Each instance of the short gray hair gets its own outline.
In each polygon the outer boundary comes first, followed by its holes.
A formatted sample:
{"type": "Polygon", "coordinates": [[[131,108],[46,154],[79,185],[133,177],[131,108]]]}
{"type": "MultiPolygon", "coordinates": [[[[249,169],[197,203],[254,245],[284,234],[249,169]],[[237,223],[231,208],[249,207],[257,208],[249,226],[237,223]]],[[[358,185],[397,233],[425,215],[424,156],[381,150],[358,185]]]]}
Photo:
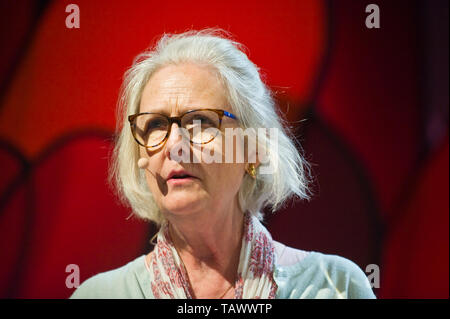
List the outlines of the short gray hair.
{"type": "Polygon", "coordinates": [[[145,173],[136,165],[139,158],[139,146],[134,140],[127,124],[127,116],[138,112],[142,91],[152,75],[159,69],[167,65],[176,65],[182,63],[195,63],[212,67],[224,85],[229,104],[236,115],[243,129],[274,128],[278,129],[278,152],[271,152],[268,146],[268,158],[270,163],[276,163],[276,170],[271,174],[258,174],[256,180],[246,174],[238,194],[242,211],[248,211],[262,220],[262,208],[269,207],[275,212],[288,198],[295,197],[309,200],[310,194],[308,186],[310,181],[309,166],[300,152],[300,147],[285,121],[278,116],[272,91],[262,81],[259,68],[249,60],[242,45],[232,40],[229,34],[219,29],[207,29],[199,31],[189,31],[179,34],[164,34],[155,45],[136,57],[131,67],[125,74],[117,110],[117,137],[110,167],[110,180],[115,186],[120,199],[130,206],[137,216],[160,225],[165,220],[155,202],[146,182],[145,173]]]}

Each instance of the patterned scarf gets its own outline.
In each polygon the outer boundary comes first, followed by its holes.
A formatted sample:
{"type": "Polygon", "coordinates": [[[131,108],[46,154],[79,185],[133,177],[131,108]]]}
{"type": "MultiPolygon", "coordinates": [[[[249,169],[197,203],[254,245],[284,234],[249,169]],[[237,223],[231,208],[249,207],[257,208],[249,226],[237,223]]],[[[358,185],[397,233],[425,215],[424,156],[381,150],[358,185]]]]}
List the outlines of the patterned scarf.
{"type": "MultiPolygon", "coordinates": [[[[246,214],[244,218],[244,232],[240,254],[237,277],[234,287],[235,289],[235,299],[271,299],[275,297],[277,286],[273,278],[274,258],[274,247],[271,236],[267,230],[259,221],[256,217],[246,214]]],[[[157,237],[157,242],[148,266],[151,282],[151,287],[154,298],[191,299],[192,295],[187,273],[183,263],[170,238],[168,223],[165,223],[161,228],[157,237]]]]}

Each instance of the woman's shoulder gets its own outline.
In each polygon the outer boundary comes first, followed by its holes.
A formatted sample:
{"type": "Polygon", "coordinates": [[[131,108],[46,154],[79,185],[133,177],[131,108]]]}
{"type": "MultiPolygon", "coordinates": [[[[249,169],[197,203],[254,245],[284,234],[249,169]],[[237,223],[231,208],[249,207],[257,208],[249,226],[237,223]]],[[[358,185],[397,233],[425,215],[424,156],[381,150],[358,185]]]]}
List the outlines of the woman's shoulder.
{"type": "Polygon", "coordinates": [[[125,298],[142,298],[140,286],[142,283],[141,279],[146,270],[144,260],[145,256],[140,256],[123,266],[112,270],[100,273],[84,281],[73,293],[70,298],[73,299],[102,299],[125,298]]]}
{"type": "Polygon", "coordinates": [[[336,255],[328,254],[312,251],[307,251],[291,248],[279,243],[275,243],[276,261],[274,276],[279,287],[278,296],[281,298],[361,298],[366,299],[375,298],[367,277],[358,265],[349,259],[336,255]]]}

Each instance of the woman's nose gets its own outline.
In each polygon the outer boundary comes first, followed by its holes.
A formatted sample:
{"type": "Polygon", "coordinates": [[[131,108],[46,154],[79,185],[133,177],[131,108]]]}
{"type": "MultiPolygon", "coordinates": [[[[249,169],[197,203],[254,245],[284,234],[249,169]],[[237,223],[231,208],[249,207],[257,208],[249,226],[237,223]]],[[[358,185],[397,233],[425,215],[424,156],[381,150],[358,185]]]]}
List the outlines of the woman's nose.
{"type": "Polygon", "coordinates": [[[167,158],[174,160],[178,162],[182,161],[186,161],[186,155],[189,156],[189,150],[190,148],[189,143],[189,139],[183,133],[183,128],[180,128],[177,123],[172,123],[170,133],[164,146],[165,147],[164,151],[167,158]]]}

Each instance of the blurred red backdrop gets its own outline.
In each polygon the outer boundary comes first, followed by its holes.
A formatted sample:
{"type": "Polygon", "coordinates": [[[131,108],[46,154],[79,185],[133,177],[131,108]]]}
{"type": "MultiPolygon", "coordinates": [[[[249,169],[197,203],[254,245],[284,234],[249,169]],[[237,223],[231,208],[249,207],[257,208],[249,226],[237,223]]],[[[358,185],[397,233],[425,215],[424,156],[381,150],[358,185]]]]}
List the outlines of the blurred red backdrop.
{"type": "Polygon", "coordinates": [[[247,47],[250,59],[261,67],[267,82],[275,91],[281,109],[293,124],[315,174],[313,201],[290,204],[276,214],[267,216],[266,223],[275,239],[297,248],[341,255],[355,261],[364,271],[369,264],[379,264],[381,276],[380,287],[373,289],[379,298],[448,298],[448,227],[449,204],[448,141],[448,1],[379,1],[381,29],[368,29],[365,25],[365,1],[226,1],[176,1],[165,3],[153,1],[75,1],[80,9],[80,29],[66,29],[66,6],[74,1],[41,1],[21,0],[0,2],[0,277],[0,298],[66,298],[74,291],[65,285],[67,264],[78,264],[82,281],[97,273],[118,267],[151,249],[149,239],[155,230],[151,225],[129,217],[131,210],[119,204],[105,180],[115,127],[115,106],[123,74],[135,56],[149,46],[163,33],[217,26],[229,31],[247,47]]]}

